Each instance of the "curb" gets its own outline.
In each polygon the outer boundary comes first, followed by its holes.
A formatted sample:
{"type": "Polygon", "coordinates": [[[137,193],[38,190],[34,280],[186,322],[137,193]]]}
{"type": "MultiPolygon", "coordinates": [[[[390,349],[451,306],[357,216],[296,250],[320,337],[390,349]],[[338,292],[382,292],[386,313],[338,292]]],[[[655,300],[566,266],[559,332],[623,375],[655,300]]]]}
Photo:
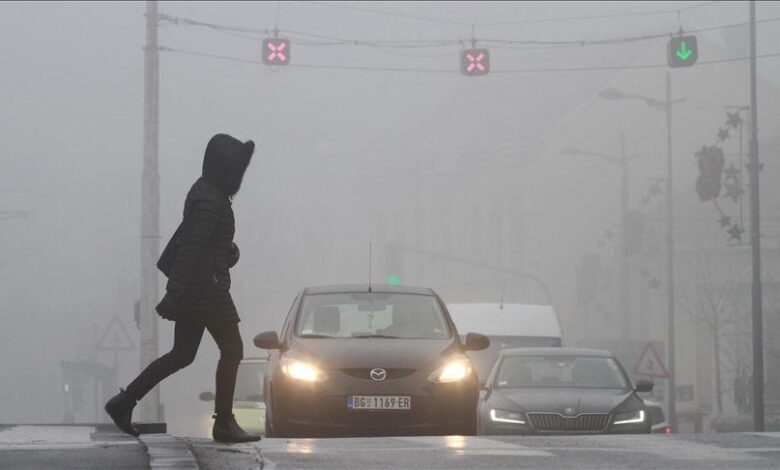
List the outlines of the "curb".
{"type": "Polygon", "coordinates": [[[168,434],[143,434],[137,438],[143,444],[147,451],[149,458],[149,468],[152,470],[164,469],[185,470],[199,470],[200,468],[188,445],[172,436],[168,434]]]}

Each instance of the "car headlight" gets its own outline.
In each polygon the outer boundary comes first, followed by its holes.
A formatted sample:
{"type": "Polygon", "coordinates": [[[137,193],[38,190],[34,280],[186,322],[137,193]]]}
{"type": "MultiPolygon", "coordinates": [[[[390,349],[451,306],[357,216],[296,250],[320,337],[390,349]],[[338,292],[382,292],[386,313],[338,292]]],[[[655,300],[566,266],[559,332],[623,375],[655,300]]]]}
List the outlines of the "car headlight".
{"type": "Polygon", "coordinates": [[[471,375],[471,365],[469,359],[458,359],[449,362],[438,368],[431,373],[428,378],[431,382],[438,383],[449,383],[461,381],[471,375]]]}
{"type": "Polygon", "coordinates": [[[319,382],[325,379],[325,374],[317,367],[312,364],[298,360],[285,358],[281,362],[281,369],[289,378],[305,382],[319,382]]]}
{"type": "Polygon", "coordinates": [[[645,421],[645,414],[644,410],[634,410],[634,411],[615,413],[613,420],[613,424],[617,425],[620,424],[632,424],[641,423],[645,421]]]}
{"type": "Polygon", "coordinates": [[[526,424],[523,416],[521,413],[504,410],[496,409],[490,409],[490,417],[491,421],[495,422],[517,424],[526,424]]]}

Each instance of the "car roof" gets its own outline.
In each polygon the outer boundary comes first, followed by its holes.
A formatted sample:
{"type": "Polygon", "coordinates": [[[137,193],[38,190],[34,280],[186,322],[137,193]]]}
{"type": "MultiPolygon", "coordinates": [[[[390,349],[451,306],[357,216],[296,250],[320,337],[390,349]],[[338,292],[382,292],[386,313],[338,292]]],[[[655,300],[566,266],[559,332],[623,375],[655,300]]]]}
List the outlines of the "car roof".
{"type": "Polygon", "coordinates": [[[500,350],[500,354],[504,356],[540,355],[583,356],[610,357],[614,357],[612,352],[604,350],[578,348],[546,347],[527,347],[525,348],[509,348],[500,350]]]}
{"type": "MultiPolygon", "coordinates": [[[[341,285],[310,286],[305,289],[304,294],[348,293],[369,293],[369,284],[344,284],[341,285]]],[[[401,293],[423,295],[434,295],[434,291],[429,288],[425,288],[409,286],[394,286],[381,284],[375,285],[371,284],[371,292],[378,293],[401,293]]]]}

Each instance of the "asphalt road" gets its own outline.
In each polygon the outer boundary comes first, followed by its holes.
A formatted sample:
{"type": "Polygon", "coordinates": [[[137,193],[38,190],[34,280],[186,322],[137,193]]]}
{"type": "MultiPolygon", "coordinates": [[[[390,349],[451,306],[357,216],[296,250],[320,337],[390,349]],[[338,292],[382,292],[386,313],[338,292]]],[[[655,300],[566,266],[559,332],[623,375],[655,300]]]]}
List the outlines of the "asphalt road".
{"type": "Polygon", "coordinates": [[[266,439],[256,445],[224,446],[206,440],[192,439],[188,440],[202,469],[363,469],[514,469],[523,468],[546,469],[729,469],[780,469],[780,433],[736,433],[732,434],[715,434],[616,436],[498,437],[429,437],[330,439],[266,439]]]}
{"type": "Polygon", "coordinates": [[[161,469],[244,470],[267,469],[556,469],[723,469],[780,469],[780,433],[747,433],[610,436],[500,437],[417,437],[330,439],[267,439],[258,443],[235,445],[217,444],[208,439],[178,438],[165,434],[141,436],[143,441],[121,434],[110,426],[0,426],[0,470],[96,469],[126,470],[161,469]]]}

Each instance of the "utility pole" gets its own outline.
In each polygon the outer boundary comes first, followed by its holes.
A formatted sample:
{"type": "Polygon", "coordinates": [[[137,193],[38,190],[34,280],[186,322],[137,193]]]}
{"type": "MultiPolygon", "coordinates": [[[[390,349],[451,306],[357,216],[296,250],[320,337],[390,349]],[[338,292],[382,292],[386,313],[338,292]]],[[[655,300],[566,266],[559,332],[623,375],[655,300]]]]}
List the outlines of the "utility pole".
{"type": "Polygon", "coordinates": [[[667,243],[667,322],[666,358],[669,377],[667,382],[668,388],[666,392],[668,419],[673,430],[677,432],[676,399],[675,334],[674,261],[674,238],[673,169],[672,144],[672,112],[671,85],[671,73],[666,71],[666,96],[665,105],[667,136],[667,170],[666,193],[667,243]]]}
{"type": "MultiPolygon", "coordinates": [[[[157,1],[146,1],[146,44],[144,48],[144,99],[143,162],[141,205],[141,261],[140,284],[141,288],[140,311],[140,369],[144,369],[158,357],[158,316],[155,311],[155,307],[159,300],[157,262],[159,255],[159,185],[158,162],[159,110],[159,65],[158,32],[158,16],[157,1]]],[[[142,421],[161,421],[159,387],[155,387],[140,403],[140,416],[142,421]]]]}
{"type": "Polygon", "coordinates": [[[750,64],[751,86],[751,129],[750,152],[748,168],[750,175],[751,243],[752,259],[752,329],[753,363],[753,401],[754,431],[761,432],[765,431],[764,414],[764,369],[763,346],[763,318],[761,274],[760,223],[760,213],[759,176],[762,165],[759,161],[758,134],[756,50],[755,0],[750,0],[750,64]]]}

